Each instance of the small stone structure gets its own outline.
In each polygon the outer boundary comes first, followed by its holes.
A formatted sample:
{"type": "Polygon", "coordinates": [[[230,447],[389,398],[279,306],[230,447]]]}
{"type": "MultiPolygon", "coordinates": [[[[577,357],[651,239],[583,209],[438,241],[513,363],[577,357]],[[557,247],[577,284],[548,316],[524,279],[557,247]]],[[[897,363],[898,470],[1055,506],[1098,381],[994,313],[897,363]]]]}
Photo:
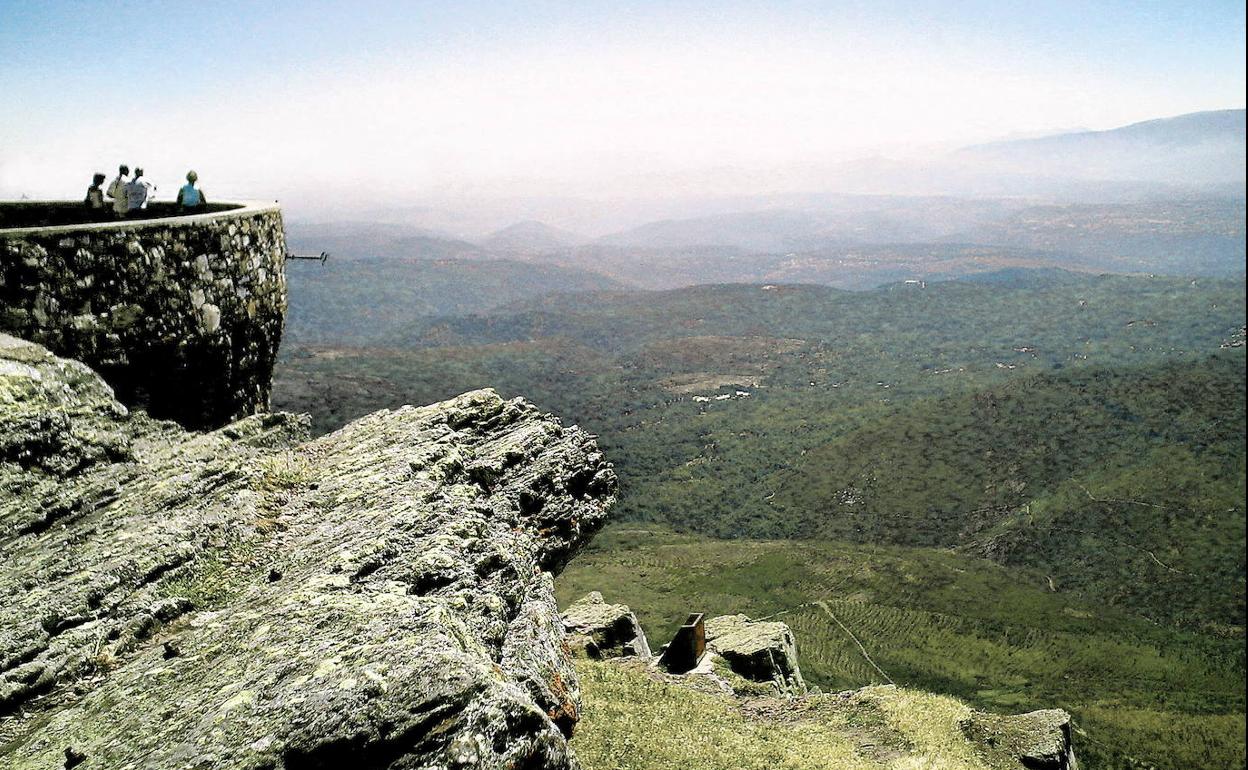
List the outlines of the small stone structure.
{"type": "Polygon", "coordinates": [[[81,204],[0,202],[0,330],[41,344],[61,355],[83,361],[101,373],[121,402],[194,429],[214,428],[268,407],[272,371],[281,336],[287,300],[284,264],[286,250],[280,209],[273,203],[219,203],[205,213],[177,217],[172,209],[153,207],[147,219],[84,223],[81,204]]]}

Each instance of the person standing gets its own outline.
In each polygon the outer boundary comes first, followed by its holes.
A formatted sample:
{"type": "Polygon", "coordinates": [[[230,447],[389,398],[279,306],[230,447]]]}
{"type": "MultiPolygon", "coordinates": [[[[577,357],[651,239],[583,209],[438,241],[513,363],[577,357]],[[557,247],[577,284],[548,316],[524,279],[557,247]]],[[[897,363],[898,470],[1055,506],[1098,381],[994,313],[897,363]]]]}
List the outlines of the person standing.
{"type": "Polygon", "coordinates": [[[108,197],[113,199],[113,210],[116,215],[123,216],[128,212],[128,199],[126,191],[126,187],[128,183],[129,167],[123,164],[119,168],[118,175],[109,186],[107,192],[108,197]]]}
{"type": "Polygon", "coordinates": [[[157,187],[143,178],[144,169],[136,167],[133,178],[124,188],[127,201],[127,213],[132,215],[146,209],[149,197],[157,187]]]}
{"type": "Polygon", "coordinates": [[[195,171],[191,170],[186,174],[187,184],[180,188],[177,198],[177,202],[180,208],[185,210],[194,209],[204,206],[207,202],[202,190],[196,187],[196,183],[198,178],[195,171]]]}
{"type": "Polygon", "coordinates": [[[107,177],[102,173],[96,173],[93,177],[93,183],[87,190],[84,203],[89,210],[93,212],[102,212],[105,208],[104,192],[101,186],[107,177]]]}

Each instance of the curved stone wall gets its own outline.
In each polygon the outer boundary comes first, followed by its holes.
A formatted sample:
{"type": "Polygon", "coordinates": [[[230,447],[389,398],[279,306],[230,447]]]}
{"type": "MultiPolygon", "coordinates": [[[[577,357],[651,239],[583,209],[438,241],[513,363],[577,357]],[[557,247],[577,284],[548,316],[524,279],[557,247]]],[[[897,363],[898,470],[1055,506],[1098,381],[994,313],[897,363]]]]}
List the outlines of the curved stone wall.
{"type": "MultiPolygon", "coordinates": [[[[83,361],[104,375],[122,402],[195,429],[215,428],[239,417],[267,409],[274,363],[288,301],[284,271],[285,245],[281,213],[276,204],[243,204],[200,215],[55,226],[0,229],[0,330],[37,342],[61,355],[83,361]]],[[[38,203],[0,204],[33,210],[38,203]]],[[[13,224],[13,215],[0,218],[13,224]]]]}

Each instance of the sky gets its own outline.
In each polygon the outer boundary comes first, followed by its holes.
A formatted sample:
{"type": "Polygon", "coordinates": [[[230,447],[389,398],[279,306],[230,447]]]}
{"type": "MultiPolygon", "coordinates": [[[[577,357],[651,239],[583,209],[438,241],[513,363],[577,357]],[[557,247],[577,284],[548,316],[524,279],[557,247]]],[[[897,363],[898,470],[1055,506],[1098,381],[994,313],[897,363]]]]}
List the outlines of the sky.
{"type": "Polygon", "coordinates": [[[113,173],[118,162],[144,166],[162,195],[172,196],[187,169],[195,168],[209,196],[387,201],[478,195],[597,195],[669,185],[699,186],[719,169],[748,170],[757,176],[798,164],[829,163],[880,154],[898,157],[1003,137],[1082,127],[1098,129],[1187,112],[1245,106],[1245,19],[1243,2],[783,2],[354,2],[0,2],[0,197],[79,198],[94,170],[113,173]]]}

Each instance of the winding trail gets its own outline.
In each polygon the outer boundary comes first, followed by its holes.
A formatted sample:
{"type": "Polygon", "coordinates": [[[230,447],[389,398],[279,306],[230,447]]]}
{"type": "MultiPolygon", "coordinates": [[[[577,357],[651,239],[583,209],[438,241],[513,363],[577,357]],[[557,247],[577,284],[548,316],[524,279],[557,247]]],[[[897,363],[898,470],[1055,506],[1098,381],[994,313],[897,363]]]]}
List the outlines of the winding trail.
{"type": "Polygon", "coordinates": [[[896,684],[876,663],[868,653],[858,638],[854,635],[850,629],[838,619],[824,600],[818,600],[812,603],[818,606],[852,639],[859,649],[864,658],[889,684],[896,684]]]}

